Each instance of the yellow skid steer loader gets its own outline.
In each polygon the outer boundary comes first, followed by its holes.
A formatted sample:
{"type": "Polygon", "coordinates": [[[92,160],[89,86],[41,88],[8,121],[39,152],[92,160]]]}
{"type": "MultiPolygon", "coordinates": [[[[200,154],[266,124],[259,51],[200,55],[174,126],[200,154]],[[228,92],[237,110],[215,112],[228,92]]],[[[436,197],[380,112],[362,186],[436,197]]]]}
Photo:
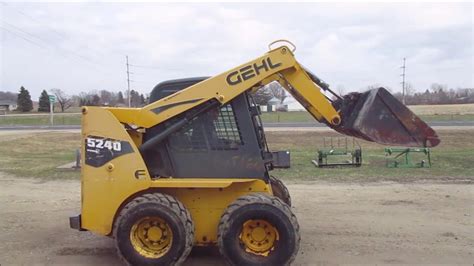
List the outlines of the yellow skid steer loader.
{"type": "Polygon", "coordinates": [[[258,108],[252,98],[252,92],[271,82],[277,82],[306,108],[315,119],[344,134],[380,143],[410,146],[437,146],[439,139],[434,131],[383,88],[363,93],[353,93],[342,97],[333,93],[327,85],[295,60],[293,45],[289,44],[271,50],[260,57],[213,77],[191,78],[168,81],[158,84],[151,93],[150,104],[141,108],[82,107],[82,141],[81,214],[70,218],[70,226],[75,229],[89,231],[114,238],[119,257],[131,265],[178,265],[184,261],[194,246],[217,246],[224,259],[231,265],[288,265],[295,259],[300,245],[300,235],[298,222],[290,207],[290,195],[282,182],[269,174],[275,163],[267,146],[258,108]]]}

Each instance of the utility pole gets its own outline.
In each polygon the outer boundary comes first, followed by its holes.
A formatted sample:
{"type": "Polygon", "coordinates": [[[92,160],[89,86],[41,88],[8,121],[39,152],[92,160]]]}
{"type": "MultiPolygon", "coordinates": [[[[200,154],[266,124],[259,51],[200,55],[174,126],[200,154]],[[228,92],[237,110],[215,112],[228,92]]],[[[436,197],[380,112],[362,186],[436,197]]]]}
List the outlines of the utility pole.
{"type": "Polygon", "coordinates": [[[403,58],[403,66],[400,67],[403,69],[402,75],[401,73],[402,79],[402,103],[405,104],[406,89],[405,82],[405,76],[406,62],[406,58],[403,58]]]}
{"type": "Polygon", "coordinates": [[[131,107],[131,102],[130,85],[130,78],[129,74],[130,75],[129,69],[128,54],[126,57],[126,62],[127,76],[127,80],[128,96],[128,107],[131,107]]]}

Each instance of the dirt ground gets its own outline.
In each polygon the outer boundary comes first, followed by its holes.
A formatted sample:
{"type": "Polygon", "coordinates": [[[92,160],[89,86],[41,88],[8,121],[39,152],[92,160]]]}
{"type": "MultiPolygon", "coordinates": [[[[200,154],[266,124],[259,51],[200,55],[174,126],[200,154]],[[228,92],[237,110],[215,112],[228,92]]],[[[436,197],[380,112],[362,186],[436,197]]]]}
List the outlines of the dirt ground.
{"type": "MultiPolygon", "coordinates": [[[[469,184],[451,184],[413,183],[407,184],[387,183],[355,184],[314,182],[301,184],[292,184],[288,186],[293,198],[294,210],[300,223],[302,239],[300,252],[294,265],[320,265],[345,263],[373,264],[414,263],[472,264],[474,260],[474,186],[469,184]]],[[[68,217],[77,213],[80,208],[80,181],[44,181],[11,177],[1,174],[0,179],[0,265],[37,264],[55,265],[72,264],[95,265],[115,265],[119,262],[115,254],[113,240],[86,232],[79,232],[68,228],[68,217]]],[[[220,265],[224,263],[215,249],[213,250],[194,250],[185,265],[220,265]]]]}

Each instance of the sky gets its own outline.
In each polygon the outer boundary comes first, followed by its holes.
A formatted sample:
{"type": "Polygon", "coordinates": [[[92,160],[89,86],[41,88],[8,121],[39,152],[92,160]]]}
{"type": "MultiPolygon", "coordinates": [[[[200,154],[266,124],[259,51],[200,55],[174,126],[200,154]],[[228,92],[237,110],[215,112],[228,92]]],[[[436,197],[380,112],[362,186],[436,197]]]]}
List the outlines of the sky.
{"type": "Polygon", "coordinates": [[[256,58],[268,51],[268,43],[278,39],[288,39],[297,46],[295,54],[298,61],[321,78],[337,91],[358,91],[373,85],[389,87],[394,92],[401,91],[401,65],[406,57],[406,79],[416,91],[425,91],[434,83],[444,84],[451,88],[474,87],[474,7],[473,3],[350,3],[342,4],[320,3],[235,3],[229,4],[213,3],[25,3],[0,2],[0,90],[17,92],[22,85],[29,90],[35,100],[44,89],[60,88],[70,95],[102,89],[118,92],[127,88],[125,55],[129,56],[131,88],[148,94],[156,84],[164,80],[197,76],[213,76],[256,58]]]}

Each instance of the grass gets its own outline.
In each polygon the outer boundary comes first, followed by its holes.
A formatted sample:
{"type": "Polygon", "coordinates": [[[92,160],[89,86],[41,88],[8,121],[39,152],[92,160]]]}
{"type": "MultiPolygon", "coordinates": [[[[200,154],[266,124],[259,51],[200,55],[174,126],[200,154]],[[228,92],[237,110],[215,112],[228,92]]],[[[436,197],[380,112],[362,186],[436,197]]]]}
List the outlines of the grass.
{"type": "Polygon", "coordinates": [[[80,135],[76,133],[46,133],[26,134],[2,135],[0,139],[0,172],[4,172],[21,177],[33,177],[51,179],[74,179],[79,177],[79,171],[57,170],[56,167],[70,162],[75,161],[75,151],[80,145],[80,135]]]}
{"type": "Polygon", "coordinates": [[[271,123],[282,122],[312,122],[316,120],[311,116],[311,114],[305,111],[294,111],[292,112],[265,112],[261,114],[261,118],[263,122],[271,123]]]}
{"type": "MultiPolygon", "coordinates": [[[[428,122],[433,121],[474,121],[474,104],[459,104],[455,105],[426,105],[408,106],[412,110],[424,120],[428,122]]],[[[278,112],[262,113],[261,117],[263,122],[269,123],[284,122],[314,122],[315,120],[307,111],[295,111],[293,112],[278,112]]],[[[4,116],[0,115],[0,126],[23,125],[49,125],[50,121],[50,118],[48,114],[40,115],[33,115],[15,116],[4,116]]],[[[66,113],[58,113],[54,115],[54,125],[79,125],[81,120],[81,114],[72,114],[69,112],[81,112],[77,107],[72,109],[68,109],[66,113]]]]}
{"type": "MultiPolygon", "coordinates": [[[[307,112],[303,111],[298,111],[294,112],[280,112],[262,113],[262,121],[267,123],[286,122],[313,122],[317,121],[307,112]]],[[[42,116],[0,116],[0,126],[23,125],[50,125],[50,118],[48,115],[42,116]]],[[[444,114],[440,115],[419,115],[425,121],[474,121],[474,114],[444,114]]],[[[54,125],[80,125],[81,119],[81,114],[56,114],[54,117],[54,125]]]]}
{"type": "MultiPolygon", "coordinates": [[[[6,126],[11,125],[50,125],[50,116],[46,114],[47,115],[15,116],[0,116],[0,125],[6,126]]],[[[81,114],[54,114],[54,125],[80,125],[81,119],[81,114]]]]}
{"type": "Polygon", "coordinates": [[[452,115],[450,114],[459,115],[474,114],[474,104],[449,104],[445,105],[414,105],[409,107],[412,111],[419,115],[452,115]]]}
{"type": "MultiPolygon", "coordinates": [[[[262,113],[261,117],[263,122],[271,123],[282,122],[314,122],[315,120],[308,112],[302,111],[295,111],[293,112],[276,112],[262,113]]],[[[420,118],[426,121],[474,121],[474,114],[428,114],[420,114],[420,118]]]]}
{"type": "MultiPolygon", "coordinates": [[[[323,138],[342,136],[332,131],[304,132],[267,132],[267,139],[271,150],[290,150],[292,165],[290,169],[275,169],[272,174],[282,178],[286,181],[317,180],[344,182],[386,181],[409,182],[416,180],[440,180],[444,181],[457,180],[463,180],[474,181],[474,143],[472,139],[474,130],[464,129],[457,130],[438,130],[442,143],[437,147],[432,149],[432,168],[416,169],[394,169],[385,167],[384,146],[364,141],[360,141],[363,151],[363,165],[359,168],[317,168],[311,162],[316,156],[317,149],[323,146],[323,138]]],[[[21,177],[33,177],[45,179],[79,179],[79,171],[68,171],[55,169],[58,166],[75,160],[75,151],[80,145],[80,135],[76,133],[46,133],[2,135],[0,139],[0,172],[4,172],[21,177]]]]}
{"type": "Polygon", "coordinates": [[[438,130],[442,143],[437,147],[432,149],[431,159],[433,164],[432,168],[403,169],[399,168],[386,168],[385,163],[384,146],[364,141],[359,141],[362,147],[363,155],[363,165],[358,168],[317,168],[310,161],[316,159],[318,148],[323,147],[323,137],[341,137],[342,135],[331,131],[315,132],[268,132],[267,137],[271,150],[283,150],[287,149],[291,151],[291,161],[292,165],[290,169],[275,169],[272,174],[281,177],[286,181],[303,180],[319,180],[356,182],[367,181],[387,181],[408,182],[421,179],[428,180],[465,180],[474,181],[474,144],[471,140],[474,130],[438,130]]]}

